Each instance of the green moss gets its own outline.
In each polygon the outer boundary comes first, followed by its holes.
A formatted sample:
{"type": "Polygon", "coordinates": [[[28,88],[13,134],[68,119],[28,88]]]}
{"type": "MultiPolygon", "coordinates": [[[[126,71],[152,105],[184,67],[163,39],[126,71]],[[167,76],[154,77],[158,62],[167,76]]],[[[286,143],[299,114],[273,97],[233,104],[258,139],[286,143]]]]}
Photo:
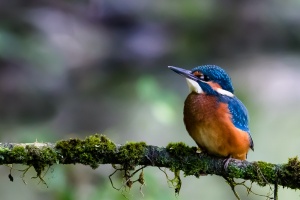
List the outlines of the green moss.
{"type": "Polygon", "coordinates": [[[169,143],[166,148],[169,153],[177,156],[188,156],[195,153],[196,152],[195,148],[192,148],[188,146],[184,143],[183,142],[179,142],[177,143],[169,143]]]}
{"type": "Polygon", "coordinates": [[[230,171],[229,176],[231,177],[247,179],[256,180],[256,182],[261,186],[265,186],[269,182],[265,180],[268,180],[272,183],[274,181],[276,177],[276,173],[274,173],[276,168],[276,165],[269,163],[268,163],[261,161],[256,161],[258,162],[253,162],[253,165],[249,165],[246,167],[228,166],[228,171],[230,171]]]}
{"type": "Polygon", "coordinates": [[[121,147],[120,148],[117,156],[121,163],[124,163],[132,167],[134,167],[134,164],[139,163],[140,161],[144,156],[144,155],[146,148],[146,143],[144,142],[127,142],[126,144],[121,147]]]}
{"type": "Polygon", "coordinates": [[[10,151],[10,149],[6,147],[0,147],[0,153],[5,153],[9,151],[10,151]]]}
{"type": "Polygon", "coordinates": [[[297,156],[293,158],[289,158],[288,163],[283,165],[282,164],[282,168],[279,172],[280,181],[281,180],[282,180],[281,185],[283,186],[287,186],[293,189],[298,189],[300,184],[300,162],[297,156]]]}
{"type": "Polygon", "coordinates": [[[171,183],[175,190],[175,194],[178,195],[179,195],[180,190],[182,185],[182,182],[180,176],[180,170],[176,170],[175,172],[174,170],[174,178],[171,180],[168,181],[171,183]]]}
{"type": "Polygon", "coordinates": [[[199,164],[198,159],[194,160],[193,160],[191,155],[194,155],[196,152],[196,148],[192,148],[188,146],[182,142],[177,142],[179,143],[169,143],[166,148],[168,153],[169,152],[173,156],[179,157],[183,162],[172,162],[172,166],[170,166],[171,171],[175,172],[180,169],[183,171],[184,171],[185,175],[194,175],[198,173],[199,173],[199,164]]]}
{"type": "MultiPolygon", "coordinates": [[[[257,183],[262,186],[264,186],[270,182],[274,183],[280,180],[279,184],[283,186],[286,186],[297,189],[300,183],[300,162],[298,157],[293,158],[289,158],[288,162],[287,164],[283,164],[277,165],[260,161],[259,162],[255,162],[255,167],[256,167],[255,171],[257,172],[257,176],[256,177],[258,177],[257,183]]],[[[252,176],[255,177],[254,175],[252,176]]]]}
{"type": "Polygon", "coordinates": [[[244,170],[240,168],[233,167],[229,165],[227,169],[229,172],[228,176],[229,175],[231,177],[240,177],[244,175],[244,170]]]}
{"type": "Polygon", "coordinates": [[[256,162],[255,161],[254,165],[256,169],[254,170],[256,173],[257,174],[253,174],[253,178],[255,177],[257,178],[257,182],[260,186],[264,186],[269,183],[265,180],[272,180],[272,182],[275,181],[276,177],[277,176],[275,172],[276,172],[276,165],[273,164],[260,161],[256,162]]]}
{"type": "MultiPolygon", "coordinates": [[[[24,163],[24,159],[26,161],[28,156],[27,149],[26,151],[25,147],[21,146],[15,146],[9,151],[8,155],[9,153],[9,157],[12,159],[15,159],[17,161],[23,161],[24,163]]],[[[26,164],[25,162],[24,164],[26,164]]]]}
{"type": "Polygon", "coordinates": [[[286,166],[287,169],[292,171],[296,173],[296,175],[299,175],[300,173],[300,162],[298,158],[299,157],[295,157],[293,158],[289,158],[288,163],[286,166]]]}
{"type": "Polygon", "coordinates": [[[68,140],[64,141],[60,141],[56,143],[55,147],[60,155],[64,159],[66,163],[70,162],[71,163],[75,161],[81,163],[85,165],[90,165],[94,169],[98,167],[100,162],[102,164],[107,156],[112,156],[112,154],[116,149],[116,145],[110,140],[106,136],[102,135],[95,134],[86,138],[85,140],[73,139],[68,140]]]}
{"type": "Polygon", "coordinates": [[[27,152],[27,162],[26,164],[30,166],[33,166],[35,170],[37,173],[37,177],[40,177],[42,171],[44,171],[46,167],[48,167],[56,163],[57,161],[57,155],[55,151],[49,147],[45,146],[42,147],[38,147],[34,145],[27,145],[25,148],[25,152],[27,152]]]}

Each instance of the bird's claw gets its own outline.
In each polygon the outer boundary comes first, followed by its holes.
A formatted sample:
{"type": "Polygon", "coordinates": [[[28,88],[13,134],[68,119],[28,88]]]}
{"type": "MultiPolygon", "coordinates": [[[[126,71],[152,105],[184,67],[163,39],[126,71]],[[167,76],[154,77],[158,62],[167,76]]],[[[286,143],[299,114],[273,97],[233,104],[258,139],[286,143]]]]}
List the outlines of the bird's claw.
{"type": "Polygon", "coordinates": [[[229,162],[233,159],[230,157],[226,158],[223,162],[224,162],[224,170],[227,171],[228,166],[229,162]]]}

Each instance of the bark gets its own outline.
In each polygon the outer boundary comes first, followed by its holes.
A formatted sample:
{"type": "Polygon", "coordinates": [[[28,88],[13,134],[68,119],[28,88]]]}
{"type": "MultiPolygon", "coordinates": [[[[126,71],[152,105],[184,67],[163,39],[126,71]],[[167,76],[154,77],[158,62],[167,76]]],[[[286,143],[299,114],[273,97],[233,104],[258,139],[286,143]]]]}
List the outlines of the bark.
{"type": "Polygon", "coordinates": [[[118,164],[122,166],[122,169],[128,170],[133,169],[137,166],[165,167],[175,172],[183,171],[185,175],[192,175],[197,177],[203,174],[212,174],[224,177],[227,181],[235,178],[239,178],[257,183],[262,186],[269,184],[279,185],[293,189],[300,189],[300,163],[297,157],[288,159],[287,163],[283,164],[274,164],[261,161],[250,162],[233,159],[227,159],[210,156],[204,153],[196,153],[196,147],[189,147],[182,143],[171,143],[166,147],[160,147],[148,145],[143,142],[133,142],[122,145],[116,145],[105,136],[96,134],[88,137],[84,140],[76,139],[63,140],[55,143],[0,143],[0,164],[22,164],[34,167],[39,177],[42,171],[47,167],[56,164],[76,164],[78,163],[91,166],[92,168],[96,168],[101,164],[118,164]],[[225,167],[226,160],[228,164],[226,170],[225,167]]]}

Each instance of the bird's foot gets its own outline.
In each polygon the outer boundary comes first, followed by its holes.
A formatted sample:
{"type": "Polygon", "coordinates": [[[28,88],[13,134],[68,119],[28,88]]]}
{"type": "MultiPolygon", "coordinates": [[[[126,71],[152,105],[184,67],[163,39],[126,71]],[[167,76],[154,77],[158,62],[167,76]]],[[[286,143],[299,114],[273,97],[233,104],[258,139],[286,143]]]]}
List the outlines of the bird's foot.
{"type": "Polygon", "coordinates": [[[224,170],[227,171],[228,166],[229,162],[233,159],[230,157],[229,157],[225,159],[224,162],[224,170]]]}
{"type": "Polygon", "coordinates": [[[198,154],[202,153],[202,152],[201,148],[197,147],[196,153],[198,154]]]}

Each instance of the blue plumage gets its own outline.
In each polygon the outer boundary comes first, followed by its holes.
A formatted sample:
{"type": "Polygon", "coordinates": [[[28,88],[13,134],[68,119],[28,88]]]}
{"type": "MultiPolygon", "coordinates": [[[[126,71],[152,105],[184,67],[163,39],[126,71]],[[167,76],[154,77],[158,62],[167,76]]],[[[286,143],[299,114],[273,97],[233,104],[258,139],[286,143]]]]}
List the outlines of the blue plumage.
{"type": "Polygon", "coordinates": [[[225,70],[215,65],[204,65],[193,68],[191,71],[171,66],[168,67],[175,72],[187,78],[188,85],[191,93],[187,98],[185,102],[184,113],[184,122],[189,133],[199,146],[200,147],[215,155],[231,156],[238,159],[245,159],[250,147],[254,151],[254,146],[250,131],[248,124],[248,111],[244,105],[234,94],[234,89],[231,82],[231,79],[225,70]],[[226,112],[231,115],[231,120],[224,121],[221,117],[226,116],[226,112]],[[232,129],[222,128],[232,126],[232,125],[238,129],[232,129]],[[209,117],[211,115],[222,120],[215,120],[209,117]],[[245,138],[249,138],[247,144],[245,142],[245,138]]]}
{"type": "Polygon", "coordinates": [[[232,117],[232,121],[235,127],[236,127],[248,133],[249,134],[250,142],[250,147],[253,151],[254,149],[254,144],[251,136],[250,131],[248,124],[249,119],[248,116],[248,112],[246,108],[242,102],[235,96],[233,97],[229,97],[224,95],[220,95],[220,101],[228,104],[228,108],[230,113],[232,117]]]}
{"type": "Polygon", "coordinates": [[[217,83],[221,86],[221,88],[232,93],[234,93],[234,89],[231,83],[231,79],[227,73],[226,74],[225,70],[216,65],[201,65],[203,66],[199,66],[192,69],[191,73],[198,71],[202,72],[202,73],[207,75],[210,79],[217,83]]]}
{"type": "MultiPolygon", "coordinates": [[[[246,108],[242,102],[235,96],[231,97],[229,96],[223,95],[215,91],[210,85],[203,81],[199,80],[197,80],[197,82],[201,87],[206,94],[217,96],[220,102],[223,102],[228,104],[228,108],[230,113],[232,116],[232,122],[234,126],[248,133],[249,134],[250,142],[250,147],[253,151],[254,150],[254,146],[253,142],[248,125],[248,112],[246,108]]],[[[193,69],[192,69],[191,73],[196,73],[194,72],[199,71],[207,76],[208,76],[208,78],[214,82],[218,83],[221,87],[223,89],[232,93],[233,95],[234,91],[229,75],[225,72],[225,70],[215,65],[202,65],[204,66],[199,66],[193,69]]]]}

